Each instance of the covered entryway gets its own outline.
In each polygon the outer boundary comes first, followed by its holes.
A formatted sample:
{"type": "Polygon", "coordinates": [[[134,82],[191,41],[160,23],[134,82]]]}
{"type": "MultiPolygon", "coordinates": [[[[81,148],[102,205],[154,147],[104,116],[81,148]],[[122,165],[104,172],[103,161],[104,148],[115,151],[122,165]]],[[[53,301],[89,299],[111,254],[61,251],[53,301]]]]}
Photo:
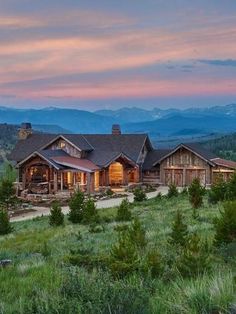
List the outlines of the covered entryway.
{"type": "Polygon", "coordinates": [[[123,165],[119,162],[113,162],[109,167],[109,173],[110,185],[113,186],[118,186],[123,184],[123,180],[124,176],[123,171],[123,165]]]}

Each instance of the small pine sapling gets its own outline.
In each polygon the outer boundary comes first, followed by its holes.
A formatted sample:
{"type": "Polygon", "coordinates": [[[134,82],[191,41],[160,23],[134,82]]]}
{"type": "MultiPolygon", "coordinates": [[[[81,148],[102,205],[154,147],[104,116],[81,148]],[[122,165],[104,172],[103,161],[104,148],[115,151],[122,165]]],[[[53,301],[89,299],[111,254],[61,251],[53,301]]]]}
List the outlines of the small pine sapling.
{"type": "Polygon", "coordinates": [[[184,222],[184,219],[182,213],[178,210],[176,213],[176,215],[172,225],[172,229],[170,234],[169,243],[171,243],[171,244],[183,247],[186,245],[188,234],[188,230],[187,226],[184,222]]]}
{"type": "Polygon", "coordinates": [[[52,205],[50,212],[49,219],[49,224],[52,226],[60,226],[64,224],[64,215],[62,211],[62,209],[59,203],[60,202],[54,202],[52,205]]]}
{"type": "Polygon", "coordinates": [[[116,219],[118,221],[127,221],[131,220],[132,214],[130,210],[130,204],[127,198],[123,200],[122,201],[119,207],[117,212],[116,219]]]}
{"type": "Polygon", "coordinates": [[[81,191],[77,191],[71,198],[69,202],[69,206],[70,210],[69,213],[69,217],[68,219],[73,223],[79,223],[82,221],[83,217],[84,199],[84,195],[81,191]]]}

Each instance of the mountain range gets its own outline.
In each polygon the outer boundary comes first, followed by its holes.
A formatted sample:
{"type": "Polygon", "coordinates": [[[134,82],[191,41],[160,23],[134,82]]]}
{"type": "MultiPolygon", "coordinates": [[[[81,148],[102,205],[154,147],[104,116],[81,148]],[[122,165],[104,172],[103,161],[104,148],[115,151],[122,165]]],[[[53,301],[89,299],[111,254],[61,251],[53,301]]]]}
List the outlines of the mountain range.
{"type": "Polygon", "coordinates": [[[4,107],[0,107],[0,123],[5,123],[18,125],[22,122],[31,122],[38,130],[47,132],[56,133],[110,133],[112,123],[120,123],[123,133],[148,133],[155,142],[170,141],[181,139],[186,140],[198,139],[203,137],[210,138],[218,136],[236,131],[236,103],[224,106],[219,106],[203,108],[191,108],[182,110],[178,109],[162,109],[156,108],[149,110],[134,107],[130,108],[123,108],[116,110],[100,110],[93,112],[82,110],[59,108],[27,109],[17,109],[4,107]]]}

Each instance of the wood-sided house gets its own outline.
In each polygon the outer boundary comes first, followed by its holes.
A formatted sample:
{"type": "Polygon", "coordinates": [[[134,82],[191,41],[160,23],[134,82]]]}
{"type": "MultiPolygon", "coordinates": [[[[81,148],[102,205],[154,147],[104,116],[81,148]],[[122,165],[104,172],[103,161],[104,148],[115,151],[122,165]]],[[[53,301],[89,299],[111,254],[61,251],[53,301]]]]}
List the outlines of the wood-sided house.
{"type": "Polygon", "coordinates": [[[9,157],[15,162],[18,170],[18,182],[19,192],[23,191],[28,193],[45,194],[54,194],[62,191],[80,189],[91,193],[104,188],[133,185],[142,183],[159,184],[167,185],[174,182],[177,186],[189,185],[195,177],[199,177],[203,185],[211,184],[215,177],[221,172],[226,181],[236,168],[236,163],[224,160],[206,151],[196,144],[182,144],[171,150],[154,149],[147,134],[121,134],[119,125],[114,125],[111,134],[49,134],[32,132],[31,123],[23,123],[19,132],[19,141],[9,157]]]}

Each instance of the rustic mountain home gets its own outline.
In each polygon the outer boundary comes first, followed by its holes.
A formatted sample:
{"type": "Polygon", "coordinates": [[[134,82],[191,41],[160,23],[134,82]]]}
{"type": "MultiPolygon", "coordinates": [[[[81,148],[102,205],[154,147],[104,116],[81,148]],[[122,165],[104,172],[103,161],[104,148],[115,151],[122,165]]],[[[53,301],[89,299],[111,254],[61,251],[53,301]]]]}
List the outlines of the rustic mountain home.
{"type": "Polygon", "coordinates": [[[49,134],[32,132],[31,123],[23,123],[19,131],[19,141],[9,157],[15,163],[18,170],[18,192],[37,194],[55,194],[64,191],[72,191],[78,188],[89,193],[111,187],[125,187],[143,183],[168,185],[172,182],[178,186],[189,185],[195,177],[199,178],[203,185],[210,185],[220,173],[226,181],[236,169],[236,162],[221,159],[209,152],[203,149],[197,144],[180,144],[174,150],[154,149],[147,134],[121,134],[120,125],[113,125],[111,134],[49,134]]]}

